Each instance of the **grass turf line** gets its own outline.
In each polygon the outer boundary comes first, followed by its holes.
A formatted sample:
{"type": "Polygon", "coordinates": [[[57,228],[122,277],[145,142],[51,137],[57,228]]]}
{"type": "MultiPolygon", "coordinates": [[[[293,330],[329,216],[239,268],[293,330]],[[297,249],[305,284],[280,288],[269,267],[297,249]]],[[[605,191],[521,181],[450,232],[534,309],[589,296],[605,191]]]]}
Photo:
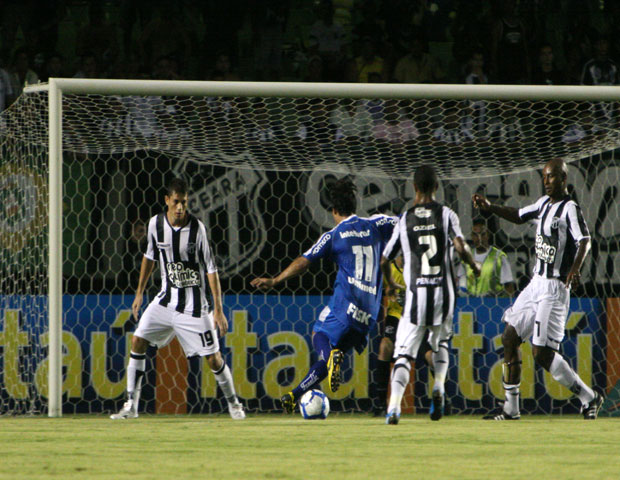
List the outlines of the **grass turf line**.
{"type": "Polygon", "coordinates": [[[0,479],[198,479],[309,479],[352,478],[367,479],[456,478],[463,479],[508,478],[617,479],[619,470],[620,419],[601,418],[594,422],[587,422],[576,416],[525,416],[518,422],[492,422],[469,416],[452,416],[433,423],[424,415],[402,418],[398,426],[388,426],[380,419],[357,415],[333,415],[324,421],[305,421],[297,414],[293,416],[269,415],[251,415],[244,421],[233,421],[226,416],[143,416],[134,421],[113,421],[101,416],[70,416],[59,419],[39,418],[0,418],[0,444],[2,448],[0,479]]]}

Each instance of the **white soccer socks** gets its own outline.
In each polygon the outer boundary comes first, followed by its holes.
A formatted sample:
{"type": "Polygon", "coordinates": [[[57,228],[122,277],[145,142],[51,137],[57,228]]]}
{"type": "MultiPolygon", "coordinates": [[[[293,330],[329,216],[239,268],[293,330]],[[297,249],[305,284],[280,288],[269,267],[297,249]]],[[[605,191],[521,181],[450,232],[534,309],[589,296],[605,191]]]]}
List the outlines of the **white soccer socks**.
{"type": "Polygon", "coordinates": [[[432,356],[434,375],[434,382],[433,391],[438,390],[442,396],[445,394],[445,381],[449,365],[449,353],[447,349],[440,345],[438,352],[433,352],[432,356]]]}
{"type": "Polygon", "coordinates": [[[549,370],[554,379],[569,389],[578,396],[582,403],[582,404],[587,405],[590,401],[594,399],[595,395],[592,389],[586,385],[583,381],[560,354],[556,353],[555,354],[549,370]]]}
{"type": "Polygon", "coordinates": [[[132,351],[130,354],[130,359],[127,368],[127,389],[128,399],[132,402],[134,411],[137,412],[140,398],[142,382],[144,377],[146,362],[146,354],[139,354],[132,351]]]}
{"type": "Polygon", "coordinates": [[[392,371],[391,386],[391,392],[389,404],[387,409],[388,413],[395,412],[399,415],[401,411],[401,402],[407,385],[409,381],[411,368],[409,360],[403,357],[399,357],[396,361],[392,371]]]}
{"type": "Polygon", "coordinates": [[[228,403],[228,407],[231,418],[238,420],[245,418],[245,413],[242,406],[237,398],[231,372],[225,361],[218,371],[213,372],[217,382],[223,393],[228,403]]]}

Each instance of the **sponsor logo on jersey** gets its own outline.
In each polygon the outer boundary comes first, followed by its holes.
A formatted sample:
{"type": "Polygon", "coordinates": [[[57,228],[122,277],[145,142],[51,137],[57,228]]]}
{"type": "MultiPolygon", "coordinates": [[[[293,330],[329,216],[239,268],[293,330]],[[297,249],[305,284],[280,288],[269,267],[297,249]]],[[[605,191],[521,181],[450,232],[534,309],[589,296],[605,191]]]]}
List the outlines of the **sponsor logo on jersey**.
{"type": "Polygon", "coordinates": [[[358,231],[354,230],[350,230],[351,231],[339,232],[341,239],[352,237],[362,238],[370,236],[370,230],[358,231]]]}
{"type": "Polygon", "coordinates": [[[176,288],[185,288],[199,286],[201,285],[199,271],[193,269],[185,266],[182,262],[169,262],[166,264],[167,276],[169,283],[176,288]]]}
{"type": "Polygon", "coordinates": [[[432,213],[431,210],[427,209],[423,207],[416,207],[414,211],[414,215],[419,218],[430,218],[432,213]]]}
{"type": "Polygon", "coordinates": [[[441,285],[443,281],[443,277],[418,277],[416,280],[416,285],[419,286],[436,286],[441,285]]]}
{"type": "Polygon", "coordinates": [[[398,218],[386,216],[387,217],[383,217],[376,222],[376,226],[381,226],[387,223],[392,223],[390,224],[396,225],[398,222],[398,218]]]}
{"type": "Polygon", "coordinates": [[[436,228],[435,224],[432,224],[428,225],[418,225],[413,227],[413,231],[425,231],[432,230],[436,228]]]}
{"type": "Polygon", "coordinates": [[[157,242],[157,247],[158,249],[162,249],[170,247],[170,244],[168,243],[157,242]]]}
{"type": "Polygon", "coordinates": [[[542,235],[536,234],[535,247],[536,257],[542,261],[549,264],[554,263],[555,259],[556,251],[556,247],[546,243],[544,238],[542,235]]]}
{"type": "Polygon", "coordinates": [[[318,244],[313,248],[312,253],[315,254],[319,253],[320,251],[325,245],[329,240],[332,237],[329,233],[324,235],[318,244]]]}
{"type": "Polygon", "coordinates": [[[370,317],[371,319],[371,314],[362,310],[352,303],[349,303],[347,310],[347,315],[351,315],[354,320],[359,322],[365,325],[369,325],[370,317]]]}
{"type": "Polygon", "coordinates": [[[361,281],[353,277],[347,277],[348,281],[348,283],[354,286],[362,291],[366,293],[369,293],[376,296],[377,288],[378,287],[374,286],[366,285],[361,281]]]}

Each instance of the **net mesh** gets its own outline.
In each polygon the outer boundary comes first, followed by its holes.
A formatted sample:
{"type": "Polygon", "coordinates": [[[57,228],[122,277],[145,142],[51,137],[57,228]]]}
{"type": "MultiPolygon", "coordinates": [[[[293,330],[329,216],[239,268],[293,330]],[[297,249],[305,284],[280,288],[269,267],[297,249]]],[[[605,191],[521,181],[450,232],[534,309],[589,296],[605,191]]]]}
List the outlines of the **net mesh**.
{"type": "MultiPolygon", "coordinates": [[[[126,360],[134,326],[130,311],[145,245],[147,219],[163,210],[164,185],[172,175],[184,176],[190,183],[189,210],[204,221],[216,256],[231,330],[221,343],[241,399],[251,411],[276,411],[278,398],[303,378],[312,360],[311,327],[330,294],[335,271],[330,262],[313,265],[307,274],[268,295],[258,294],[248,284],[253,277],[277,274],[334,225],[327,203],[327,185],[348,174],[358,187],[358,214],[401,213],[414,196],[410,177],[418,164],[433,164],[442,178],[437,197],[458,212],[463,232],[469,237],[475,212],[469,199],[474,192],[483,192],[493,201],[516,207],[532,203],[543,193],[539,167],[553,156],[570,160],[569,190],[581,205],[593,236],[593,250],[583,269],[583,286],[574,291],[563,350],[585,381],[600,390],[613,392],[620,376],[618,321],[617,296],[620,284],[618,194],[620,166],[614,154],[618,141],[613,105],[598,102],[484,101],[373,99],[63,95],[63,411],[99,413],[119,409],[124,397],[126,360]]],[[[0,414],[45,411],[47,384],[47,94],[27,94],[2,115],[0,186],[2,202],[0,325],[0,414]]],[[[463,295],[458,300],[447,387],[455,412],[484,413],[504,397],[501,385],[501,315],[512,299],[463,295]]],[[[186,361],[177,343],[159,350],[150,349],[141,410],[161,413],[218,412],[226,409],[208,365],[195,357],[186,361]]],[[[347,356],[343,388],[331,396],[332,412],[370,409],[379,336],[375,331],[364,354],[347,356]]],[[[524,343],[522,393],[524,412],[574,413],[579,407],[570,393],[535,366],[524,343]]],[[[488,217],[491,244],[506,252],[518,291],[531,277],[534,230],[488,217]]],[[[426,411],[430,405],[428,369],[421,365],[406,397],[406,411],[426,411]]],[[[146,291],[152,299],[159,289],[155,280],[146,291]]]]}

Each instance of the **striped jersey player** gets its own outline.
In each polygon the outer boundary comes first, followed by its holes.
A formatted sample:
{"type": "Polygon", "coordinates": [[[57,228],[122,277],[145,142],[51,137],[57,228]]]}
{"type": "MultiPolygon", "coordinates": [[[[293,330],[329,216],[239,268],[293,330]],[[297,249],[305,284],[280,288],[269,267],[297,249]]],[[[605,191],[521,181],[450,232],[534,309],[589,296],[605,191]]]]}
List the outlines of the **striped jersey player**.
{"type": "Polygon", "coordinates": [[[161,347],[166,345],[176,336],[187,357],[196,356],[205,356],[228,403],[229,413],[233,419],[244,419],[246,414],[236,396],[231,373],[220,353],[218,336],[227,333],[228,323],[223,311],[219,278],[204,224],[187,212],[188,189],[185,181],[175,177],[168,185],[165,200],[167,211],[151,218],[148,225],[148,246],[142,262],[136,296],[132,306],[133,314],[137,319],[142,304],[144,291],[155,264],[159,262],[162,288],[141,316],[133,337],[130,358],[127,369],[127,400],[119,412],[110,417],[115,420],[137,418],[141,388],[145,369],[146,351],[149,343],[161,347]],[[212,292],[213,304],[211,313],[206,296],[207,281],[212,292]]]}
{"type": "Polygon", "coordinates": [[[382,286],[382,275],[379,262],[383,248],[391,235],[396,218],[384,215],[375,215],[369,218],[355,216],[356,200],[356,188],[349,178],[337,180],[330,188],[330,198],[332,202],[332,214],[337,226],[322,235],[315,244],[277,276],[273,278],[257,278],[251,281],[253,286],[265,290],[306,271],[311,264],[321,259],[332,260],[338,267],[333,293],[328,305],[322,311],[313,327],[313,345],[318,355],[318,361],[312,365],[307,375],[294,389],[283,396],[281,400],[284,412],[292,412],[297,400],[307,391],[327,377],[331,390],[336,392],[340,383],[340,366],[344,358],[344,353],[354,348],[360,353],[365,348],[369,331],[375,324],[381,308],[382,286]]]}
{"type": "Polygon", "coordinates": [[[447,344],[452,335],[452,319],[456,298],[456,284],[451,252],[452,244],[464,261],[470,265],[475,273],[479,275],[480,267],[474,260],[462,233],[458,216],[453,210],[435,201],[435,194],[439,185],[437,175],[432,167],[423,165],[416,169],[414,176],[415,204],[401,216],[383,253],[382,264],[386,282],[394,288],[403,288],[391,279],[390,262],[402,252],[404,259],[403,271],[406,291],[404,307],[397,329],[394,355],[396,359],[392,373],[391,392],[386,419],[387,424],[397,424],[400,418],[401,402],[410,374],[410,361],[415,359],[426,332],[429,331],[428,341],[433,352],[433,364],[435,368],[435,381],[432,394],[431,419],[439,420],[443,413],[445,394],[444,384],[448,365],[448,352],[446,348],[439,348],[440,341],[447,344]]]}
{"type": "Polygon", "coordinates": [[[520,209],[492,204],[483,195],[473,195],[474,205],[514,223],[521,224],[531,220],[536,226],[534,251],[536,259],[532,279],[503,317],[505,324],[502,340],[504,348],[504,385],[506,400],[501,411],[484,417],[491,420],[518,420],[520,416],[519,402],[521,365],[519,349],[522,342],[531,338],[533,356],[536,362],[550,372],[554,379],[572,391],[581,400],[584,419],[595,420],[604,399],[586,385],[559,352],[559,347],[564,337],[565,324],[568,313],[571,287],[579,284],[580,269],[590,248],[590,236],[580,208],[568,195],[567,186],[568,171],[563,159],[552,159],[545,165],[542,173],[545,195],[533,204],[520,209]]]}

